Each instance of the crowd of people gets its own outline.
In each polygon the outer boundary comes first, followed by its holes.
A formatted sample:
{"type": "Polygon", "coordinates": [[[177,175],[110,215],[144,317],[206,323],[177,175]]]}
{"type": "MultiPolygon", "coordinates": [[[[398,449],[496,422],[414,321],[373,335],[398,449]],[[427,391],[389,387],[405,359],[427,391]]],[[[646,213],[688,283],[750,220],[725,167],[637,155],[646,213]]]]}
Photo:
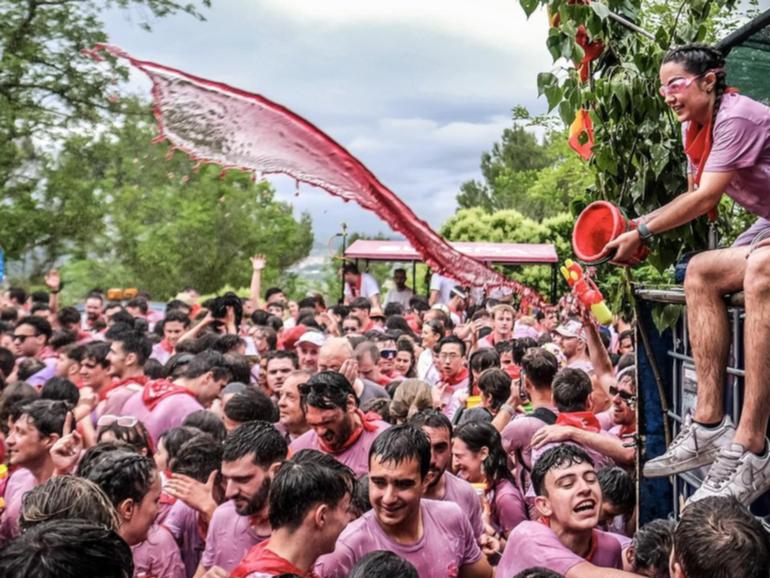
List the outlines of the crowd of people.
{"type": "Polygon", "coordinates": [[[0,577],[119,577],[170,578],[295,576],[460,578],[674,576],[678,578],[765,576],[770,565],[770,544],[762,525],[734,499],[712,496],[688,506],[680,522],[657,520],[639,527],[636,497],[636,381],[633,328],[620,318],[610,327],[600,327],[567,295],[557,306],[521,309],[510,294],[484,295],[434,274],[428,297],[412,293],[403,270],[394,270],[392,289],[382,296],[377,279],[346,263],[344,303],[328,307],[320,294],[291,302],[279,288],[260,289],[264,258],[255,256],[250,297],[226,294],[203,302],[193,289],[186,289],[159,311],[144,295],[113,302],[97,289],[86,296],[82,309],[58,304],[61,281],[54,271],[45,278],[49,290],[29,294],[17,287],[5,292],[0,303],[0,427],[3,433],[0,535],[0,577]]]}

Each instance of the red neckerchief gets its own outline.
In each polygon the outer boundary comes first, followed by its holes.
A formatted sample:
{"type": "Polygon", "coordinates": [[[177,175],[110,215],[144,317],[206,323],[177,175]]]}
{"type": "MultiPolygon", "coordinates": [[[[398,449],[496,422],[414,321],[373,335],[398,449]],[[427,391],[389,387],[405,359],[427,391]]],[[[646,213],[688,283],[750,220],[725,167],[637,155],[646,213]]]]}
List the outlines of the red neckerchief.
{"type": "Polygon", "coordinates": [[[159,504],[172,505],[176,503],[177,499],[173,496],[169,494],[164,491],[162,491],[159,500],[159,504]]]}
{"type": "Polygon", "coordinates": [[[468,378],[469,374],[467,367],[463,367],[461,371],[456,374],[451,376],[447,376],[442,373],[441,376],[441,383],[446,384],[451,386],[455,386],[459,384],[468,378]]]}
{"type": "Polygon", "coordinates": [[[307,578],[311,578],[316,576],[311,568],[308,572],[303,572],[290,562],[269,549],[269,539],[251,548],[244,557],[235,569],[231,572],[231,576],[235,578],[245,578],[250,574],[259,572],[274,576],[278,576],[282,574],[293,574],[307,578]]]}
{"type": "Polygon", "coordinates": [[[146,383],[142,392],[142,400],[149,410],[153,411],[160,401],[171,396],[181,394],[185,394],[193,396],[193,393],[185,387],[179,386],[170,381],[163,379],[149,381],[146,383]]]}
{"type": "MultiPolygon", "coordinates": [[[[595,556],[598,544],[598,542],[595,530],[592,530],[591,545],[589,552],[587,556],[583,557],[587,562],[592,562],[594,556],[595,556]]],[[[543,516],[538,519],[538,521],[546,526],[550,529],[550,518],[546,516],[543,516]]]]}
{"type": "MultiPolygon", "coordinates": [[[[691,163],[697,167],[694,177],[695,186],[699,186],[702,175],[704,171],[707,160],[711,152],[713,144],[713,127],[714,117],[713,110],[704,126],[691,121],[687,129],[685,137],[685,152],[691,163]]],[[[709,213],[709,219],[714,220],[716,217],[716,206],[709,213]]],[[[725,94],[738,93],[737,89],[733,88],[728,88],[724,92],[725,94]]]]}
{"type": "Polygon", "coordinates": [[[358,297],[361,293],[362,283],[362,275],[356,275],[356,280],[354,284],[348,284],[352,298],[358,297]]]}
{"type": "Polygon", "coordinates": [[[98,395],[100,400],[105,400],[110,392],[120,387],[131,384],[136,384],[143,387],[148,383],[150,377],[143,375],[121,379],[123,380],[115,381],[110,385],[99,391],[98,395]]]}
{"type": "Polygon", "coordinates": [[[519,380],[521,376],[521,370],[520,366],[516,365],[514,362],[503,367],[503,370],[510,376],[512,380],[519,380]]]}
{"type": "Polygon", "coordinates": [[[636,426],[634,423],[629,424],[620,427],[619,436],[622,437],[632,435],[636,433],[636,426]]]}
{"type": "Polygon", "coordinates": [[[565,425],[577,428],[586,431],[597,433],[602,430],[600,423],[594,413],[587,411],[582,412],[571,412],[559,413],[556,422],[559,425],[565,425]]]}
{"type": "Polygon", "coordinates": [[[174,350],[174,346],[171,345],[166,338],[165,338],[161,340],[159,344],[161,348],[165,351],[170,354],[173,354],[174,350]]]}
{"type": "Polygon", "coordinates": [[[362,435],[364,431],[371,432],[376,431],[377,427],[374,422],[380,419],[378,415],[373,413],[364,414],[361,410],[357,409],[355,414],[359,417],[361,424],[357,426],[340,449],[335,450],[331,448],[319,437],[317,439],[321,450],[326,453],[331,454],[340,454],[356,443],[362,435]]]}

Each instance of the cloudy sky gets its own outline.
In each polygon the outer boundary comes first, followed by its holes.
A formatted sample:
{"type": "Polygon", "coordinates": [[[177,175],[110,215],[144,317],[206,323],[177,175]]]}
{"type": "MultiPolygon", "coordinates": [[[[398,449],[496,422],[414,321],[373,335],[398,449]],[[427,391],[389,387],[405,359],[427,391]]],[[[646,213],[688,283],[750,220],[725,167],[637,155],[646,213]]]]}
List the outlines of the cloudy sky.
{"type": "MultiPolygon", "coordinates": [[[[546,16],[540,12],[527,21],[516,0],[387,0],[214,0],[203,23],[183,14],[151,22],[153,33],[144,32],[136,25],[148,15],[137,11],[108,14],[107,27],[111,42],[137,56],[264,95],[310,120],[347,148],[423,218],[437,228],[455,209],[455,196],[462,181],[479,176],[479,155],[493,144],[511,121],[511,108],[520,104],[541,113],[545,104],[537,99],[536,72],[550,69],[550,59],[544,44],[547,31],[546,16]]],[[[306,185],[295,198],[293,181],[274,179],[280,197],[292,202],[296,211],[308,211],[312,216],[317,242],[325,243],[344,220],[352,230],[371,234],[390,231],[375,215],[306,185]]],[[[140,91],[150,84],[137,78],[140,91]]]]}

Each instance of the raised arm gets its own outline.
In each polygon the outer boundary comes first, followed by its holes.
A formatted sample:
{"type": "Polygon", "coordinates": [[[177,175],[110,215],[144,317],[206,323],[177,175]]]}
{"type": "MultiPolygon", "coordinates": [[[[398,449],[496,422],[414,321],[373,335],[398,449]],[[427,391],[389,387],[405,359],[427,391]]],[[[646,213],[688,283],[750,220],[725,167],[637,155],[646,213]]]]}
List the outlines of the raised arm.
{"type": "Polygon", "coordinates": [[[250,286],[250,299],[255,309],[258,309],[260,305],[261,283],[262,270],[264,269],[266,262],[265,256],[261,254],[257,254],[250,258],[253,268],[250,286]]]}

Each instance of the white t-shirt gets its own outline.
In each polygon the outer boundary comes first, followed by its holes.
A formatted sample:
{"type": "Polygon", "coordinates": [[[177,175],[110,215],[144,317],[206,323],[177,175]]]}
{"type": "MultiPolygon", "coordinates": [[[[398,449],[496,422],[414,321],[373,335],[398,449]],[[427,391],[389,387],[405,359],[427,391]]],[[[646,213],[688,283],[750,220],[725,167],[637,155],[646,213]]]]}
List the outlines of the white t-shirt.
{"type": "Polygon", "coordinates": [[[344,293],[346,297],[357,297],[361,297],[370,298],[375,295],[379,295],[380,293],[379,285],[373,276],[367,273],[361,273],[361,281],[360,292],[357,292],[355,296],[352,295],[350,286],[347,282],[345,285],[344,293]]]}
{"type": "Polygon", "coordinates": [[[414,296],[412,289],[406,288],[400,292],[394,288],[389,291],[386,296],[385,303],[386,304],[395,302],[401,304],[406,310],[409,306],[409,300],[414,296]]]}
{"type": "Polygon", "coordinates": [[[454,287],[458,285],[456,281],[434,273],[431,278],[430,287],[430,291],[439,291],[439,296],[438,303],[445,304],[449,302],[451,296],[451,292],[454,287]]]}

